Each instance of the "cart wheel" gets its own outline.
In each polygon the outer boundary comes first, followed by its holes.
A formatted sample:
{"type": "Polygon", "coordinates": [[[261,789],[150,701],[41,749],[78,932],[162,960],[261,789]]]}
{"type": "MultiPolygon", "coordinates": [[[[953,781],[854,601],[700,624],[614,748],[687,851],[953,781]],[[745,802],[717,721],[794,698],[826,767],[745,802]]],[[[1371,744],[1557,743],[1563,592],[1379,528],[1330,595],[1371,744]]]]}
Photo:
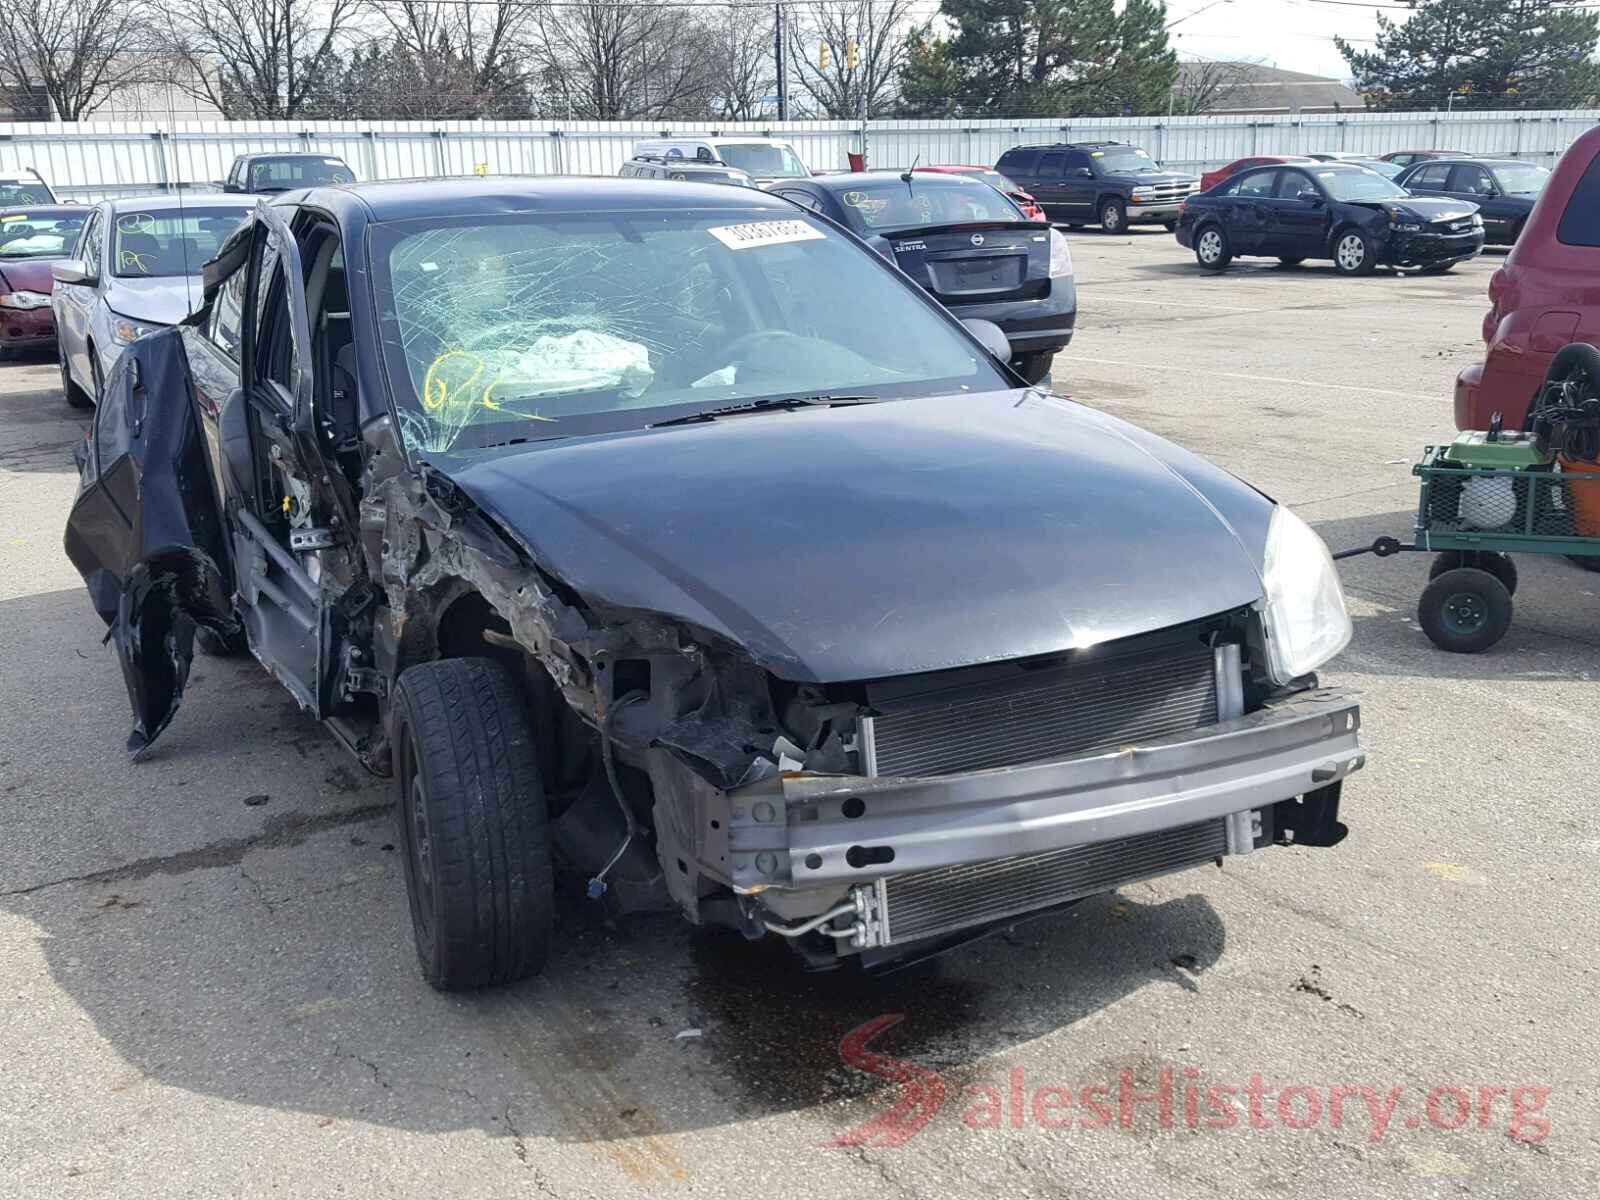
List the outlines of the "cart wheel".
{"type": "Polygon", "coordinates": [[[1440,574],[1424,590],[1418,605],[1418,620],[1427,636],[1441,649],[1457,653],[1477,653],[1488,649],[1501,639],[1510,626],[1513,607],[1510,592],[1500,580],[1488,571],[1472,567],[1459,567],[1440,574]]]}
{"type": "Polygon", "coordinates": [[[1500,552],[1486,551],[1445,551],[1437,554],[1429,572],[1430,581],[1451,570],[1466,567],[1472,567],[1486,571],[1495,576],[1505,587],[1508,593],[1514,595],[1518,584],[1518,571],[1510,556],[1500,552]]]}

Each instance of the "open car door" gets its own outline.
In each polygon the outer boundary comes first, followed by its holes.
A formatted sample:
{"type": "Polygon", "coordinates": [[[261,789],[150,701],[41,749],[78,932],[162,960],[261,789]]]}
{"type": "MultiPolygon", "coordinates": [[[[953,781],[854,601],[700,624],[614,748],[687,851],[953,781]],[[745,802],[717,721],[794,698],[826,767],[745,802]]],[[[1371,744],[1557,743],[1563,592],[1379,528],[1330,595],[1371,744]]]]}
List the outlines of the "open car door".
{"type": "Polygon", "coordinates": [[[235,270],[249,271],[242,341],[240,387],[221,408],[217,463],[213,463],[181,331],[169,329],[138,339],[123,353],[108,380],[84,454],[79,494],[69,516],[64,544],[115,644],[134,713],[128,749],[135,754],[151,744],[177,712],[191,663],[197,625],[236,645],[243,636],[254,653],[315,717],[322,717],[327,636],[325,606],[300,557],[329,542],[329,502],[315,438],[309,328],[299,250],[282,213],[263,203],[206,268],[206,298],[235,270]]]}
{"type": "Polygon", "coordinates": [[[135,717],[127,746],[135,754],[150,744],[175,714],[189,673],[196,624],[226,640],[237,639],[240,630],[229,599],[234,589],[233,564],[181,333],[172,328],[139,339],[122,354],[106,382],[83,455],[80,489],[67,520],[64,549],[85,580],[94,606],[110,628],[106,639],[114,643],[135,717]]]}

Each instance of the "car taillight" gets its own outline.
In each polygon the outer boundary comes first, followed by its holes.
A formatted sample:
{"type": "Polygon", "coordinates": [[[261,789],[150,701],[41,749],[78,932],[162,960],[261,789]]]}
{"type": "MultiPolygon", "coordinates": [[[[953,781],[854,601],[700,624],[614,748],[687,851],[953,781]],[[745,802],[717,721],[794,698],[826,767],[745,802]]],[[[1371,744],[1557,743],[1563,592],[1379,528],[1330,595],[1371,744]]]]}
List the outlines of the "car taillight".
{"type": "Polygon", "coordinates": [[[1066,237],[1059,230],[1051,229],[1049,234],[1050,252],[1049,274],[1051,278],[1069,277],[1073,275],[1073,268],[1070,250],[1066,237]]]}

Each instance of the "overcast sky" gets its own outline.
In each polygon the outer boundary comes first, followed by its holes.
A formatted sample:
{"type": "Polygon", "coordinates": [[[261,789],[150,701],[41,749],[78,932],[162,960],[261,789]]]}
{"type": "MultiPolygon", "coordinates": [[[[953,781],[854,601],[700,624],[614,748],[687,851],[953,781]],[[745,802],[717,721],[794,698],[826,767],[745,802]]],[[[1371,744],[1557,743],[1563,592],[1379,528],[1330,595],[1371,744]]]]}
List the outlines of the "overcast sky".
{"type": "Polygon", "coordinates": [[[1332,39],[1338,34],[1359,46],[1370,46],[1376,30],[1375,9],[1324,4],[1308,0],[1168,0],[1170,41],[1181,57],[1231,60],[1261,60],[1281,68],[1344,79],[1349,72],[1332,39]]]}

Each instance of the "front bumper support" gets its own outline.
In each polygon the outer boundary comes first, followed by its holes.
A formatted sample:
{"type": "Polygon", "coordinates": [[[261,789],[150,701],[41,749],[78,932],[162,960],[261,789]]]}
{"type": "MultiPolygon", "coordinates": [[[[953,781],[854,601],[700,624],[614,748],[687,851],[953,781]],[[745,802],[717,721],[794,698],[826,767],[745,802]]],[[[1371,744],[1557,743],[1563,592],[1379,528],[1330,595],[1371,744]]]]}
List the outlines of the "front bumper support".
{"type": "Polygon", "coordinates": [[[920,778],[841,776],[789,773],[729,794],[728,870],[735,890],[754,893],[770,887],[797,889],[836,887],[914,871],[1101,842],[1243,813],[1326,787],[1363,766],[1359,706],[1353,692],[1317,689],[1272,702],[1258,711],[1191,733],[1070,759],[920,778]]]}

